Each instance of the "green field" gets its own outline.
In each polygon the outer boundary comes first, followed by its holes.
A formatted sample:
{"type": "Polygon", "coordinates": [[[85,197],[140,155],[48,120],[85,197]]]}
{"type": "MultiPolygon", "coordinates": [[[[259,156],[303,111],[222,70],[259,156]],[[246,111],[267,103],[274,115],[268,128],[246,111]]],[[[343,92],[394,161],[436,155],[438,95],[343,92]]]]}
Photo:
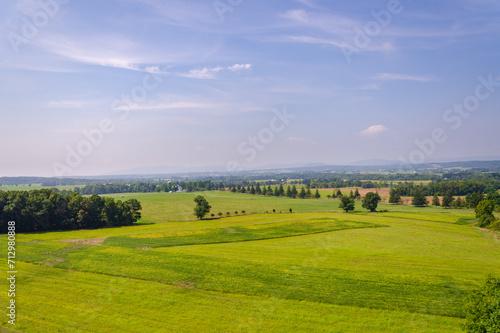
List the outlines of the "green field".
{"type": "MultiPolygon", "coordinates": [[[[355,213],[346,214],[338,210],[338,200],[318,199],[300,200],[218,192],[204,192],[214,212],[246,211],[249,215],[199,221],[192,220],[193,198],[200,193],[122,194],[115,198],[138,198],[143,204],[142,225],[95,230],[23,234],[17,235],[17,323],[13,332],[416,332],[459,332],[463,317],[463,302],[469,291],[483,282],[488,274],[500,275],[500,244],[498,235],[473,228],[474,211],[381,205],[390,212],[372,214],[362,210],[358,201],[355,213]]],[[[4,317],[0,325],[13,329],[4,317]]],[[[6,291],[0,297],[3,305],[7,300],[6,291]]],[[[6,248],[6,240],[2,237],[2,248],[6,248]]]]}

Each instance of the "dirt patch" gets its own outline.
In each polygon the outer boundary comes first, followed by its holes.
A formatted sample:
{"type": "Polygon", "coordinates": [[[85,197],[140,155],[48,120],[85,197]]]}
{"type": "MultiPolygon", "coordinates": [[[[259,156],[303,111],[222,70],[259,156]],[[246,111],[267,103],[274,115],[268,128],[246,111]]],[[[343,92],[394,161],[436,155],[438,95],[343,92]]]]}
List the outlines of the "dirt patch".
{"type": "Polygon", "coordinates": [[[196,289],[196,287],[188,283],[183,282],[179,282],[177,283],[173,283],[174,286],[182,287],[188,289],[196,289]]]}
{"type": "Polygon", "coordinates": [[[27,243],[38,243],[42,241],[39,240],[32,240],[34,241],[24,242],[27,243]]]}
{"type": "Polygon", "coordinates": [[[222,229],[225,229],[226,232],[230,234],[239,233],[239,232],[232,228],[227,227],[222,229]]]}
{"type": "Polygon", "coordinates": [[[105,240],[108,237],[103,237],[99,238],[84,239],[70,240],[61,240],[61,242],[77,244],[82,245],[86,245],[90,246],[95,245],[102,245],[102,244],[105,240]]]}
{"type": "Polygon", "coordinates": [[[151,247],[139,247],[135,249],[144,250],[150,250],[154,248],[151,247]]]}

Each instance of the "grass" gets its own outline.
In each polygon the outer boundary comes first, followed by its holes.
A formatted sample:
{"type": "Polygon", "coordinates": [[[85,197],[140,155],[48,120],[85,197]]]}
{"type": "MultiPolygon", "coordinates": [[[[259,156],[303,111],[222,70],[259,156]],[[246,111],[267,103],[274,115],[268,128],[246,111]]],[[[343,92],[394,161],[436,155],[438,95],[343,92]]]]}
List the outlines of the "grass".
{"type": "MultiPolygon", "coordinates": [[[[343,332],[459,332],[462,320],[464,299],[470,290],[481,283],[488,274],[500,275],[499,239],[492,233],[472,228],[473,211],[403,206],[381,205],[391,211],[384,213],[371,213],[359,210],[348,214],[339,212],[337,200],[306,200],[274,198],[208,191],[205,195],[212,206],[224,211],[245,210],[252,212],[292,207],[297,213],[258,214],[192,222],[193,194],[135,194],[143,204],[145,221],[162,223],[96,230],[18,234],[19,315],[18,330],[22,332],[125,332],[204,331],[223,332],[318,331],[343,332]],[[100,245],[89,246],[75,241],[102,237],[100,245]]],[[[0,300],[5,303],[6,295],[1,293],[0,300]]],[[[7,328],[5,317],[1,323],[7,328]]]]}
{"type": "Polygon", "coordinates": [[[290,300],[277,297],[260,297],[220,293],[127,278],[66,270],[24,263],[19,263],[18,274],[24,277],[19,283],[18,301],[23,305],[18,310],[20,314],[15,330],[8,332],[30,332],[34,333],[61,332],[196,332],[204,331],[217,332],[264,332],[268,331],[299,332],[311,332],[323,327],[325,331],[336,332],[427,332],[456,331],[460,320],[452,318],[385,310],[350,307],[314,302],[290,300]]]}
{"type": "Polygon", "coordinates": [[[208,244],[246,241],[298,236],[309,234],[329,232],[340,230],[360,228],[379,227],[383,225],[363,222],[349,221],[331,218],[311,218],[302,214],[295,216],[292,214],[286,215],[274,214],[272,215],[262,215],[246,216],[239,219],[238,222],[246,220],[254,222],[260,222],[259,224],[226,226],[216,227],[218,223],[210,223],[211,227],[203,229],[177,231],[159,232],[121,237],[114,237],[108,238],[104,241],[104,245],[110,246],[139,247],[165,247],[185,245],[208,244]]]}

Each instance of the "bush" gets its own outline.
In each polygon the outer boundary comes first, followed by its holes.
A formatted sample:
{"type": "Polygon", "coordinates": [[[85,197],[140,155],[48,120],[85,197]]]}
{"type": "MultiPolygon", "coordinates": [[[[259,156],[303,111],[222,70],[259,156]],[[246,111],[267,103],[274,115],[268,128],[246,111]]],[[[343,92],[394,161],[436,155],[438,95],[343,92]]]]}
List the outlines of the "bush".
{"type": "Polygon", "coordinates": [[[463,325],[463,329],[467,332],[487,333],[500,332],[500,279],[498,278],[489,277],[483,286],[473,292],[469,297],[468,303],[466,306],[466,321],[463,325]]]}
{"type": "Polygon", "coordinates": [[[490,228],[495,231],[500,231],[500,220],[496,220],[490,224],[490,228]]]}
{"type": "Polygon", "coordinates": [[[244,213],[247,211],[243,210],[241,212],[242,214],[246,214],[244,213]]]}

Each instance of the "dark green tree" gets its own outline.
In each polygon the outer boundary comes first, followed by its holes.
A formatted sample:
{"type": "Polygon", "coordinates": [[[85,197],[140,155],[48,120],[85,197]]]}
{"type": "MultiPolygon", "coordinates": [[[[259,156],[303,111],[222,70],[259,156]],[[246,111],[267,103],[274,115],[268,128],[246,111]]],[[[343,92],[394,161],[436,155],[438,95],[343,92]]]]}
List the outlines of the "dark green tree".
{"type": "Polygon", "coordinates": [[[358,189],[356,188],[355,192],[354,193],[354,199],[358,199],[362,197],[361,196],[358,189]]]}
{"type": "Polygon", "coordinates": [[[341,196],[340,201],[339,208],[343,209],[346,213],[350,211],[354,211],[355,207],[355,203],[354,199],[349,197],[350,196],[341,196]]]}
{"type": "Polygon", "coordinates": [[[194,203],[195,201],[196,205],[194,209],[194,213],[197,218],[202,219],[206,214],[210,212],[211,207],[206,199],[201,195],[199,195],[194,198],[194,203]]]}
{"type": "Polygon", "coordinates": [[[368,192],[365,196],[362,203],[362,207],[371,211],[371,212],[375,212],[379,202],[381,201],[381,197],[378,193],[368,192]]]}
{"type": "Polygon", "coordinates": [[[300,199],[304,199],[306,196],[306,191],[304,187],[302,187],[298,196],[300,199]]]}
{"type": "Polygon", "coordinates": [[[394,189],[391,189],[390,192],[389,203],[394,204],[400,204],[402,202],[400,194],[394,189]]]}
{"type": "Polygon", "coordinates": [[[465,199],[468,206],[468,207],[472,208],[476,208],[479,203],[480,202],[484,200],[484,195],[481,191],[477,191],[477,192],[467,194],[465,199]]]}
{"type": "Polygon", "coordinates": [[[454,200],[451,189],[449,192],[448,190],[444,196],[443,195],[442,206],[446,208],[452,207],[451,206],[454,200]]]}
{"type": "Polygon", "coordinates": [[[425,194],[423,189],[422,186],[419,186],[414,189],[412,204],[413,205],[417,207],[423,207],[427,205],[427,202],[425,194]]]}
{"type": "Polygon", "coordinates": [[[437,192],[433,197],[432,201],[432,205],[437,207],[440,206],[440,200],[437,194],[437,192]]]}
{"type": "Polygon", "coordinates": [[[495,217],[493,213],[495,208],[495,205],[493,200],[484,200],[480,202],[479,203],[475,210],[475,214],[476,218],[480,221],[479,226],[484,228],[489,226],[491,222],[495,221],[495,217]]]}
{"type": "Polygon", "coordinates": [[[321,198],[321,196],[318,189],[316,189],[314,196],[315,199],[317,199],[321,198]]]}
{"type": "Polygon", "coordinates": [[[455,208],[460,209],[464,207],[466,205],[464,201],[461,197],[457,197],[457,198],[454,202],[453,200],[452,207],[455,208]]]}
{"type": "Polygon", "coordinates": [[[280,184],[279,189],[279,196],[283,196],[285,195],[285,191],[283,186],[284,185],[280,184]]]}
{"type": "Polygon", "coordinates": [[[279,190],[277,186],[275,187],[274,188],[273,195],[277,197],[280,196],[279,190]]]}
{"type": "Polygon", "coordinates": [[[256,194],[262,194],[262,191],[259,183],[257,183],[256,185],[255,192],[256,190],[256,194]]]}

